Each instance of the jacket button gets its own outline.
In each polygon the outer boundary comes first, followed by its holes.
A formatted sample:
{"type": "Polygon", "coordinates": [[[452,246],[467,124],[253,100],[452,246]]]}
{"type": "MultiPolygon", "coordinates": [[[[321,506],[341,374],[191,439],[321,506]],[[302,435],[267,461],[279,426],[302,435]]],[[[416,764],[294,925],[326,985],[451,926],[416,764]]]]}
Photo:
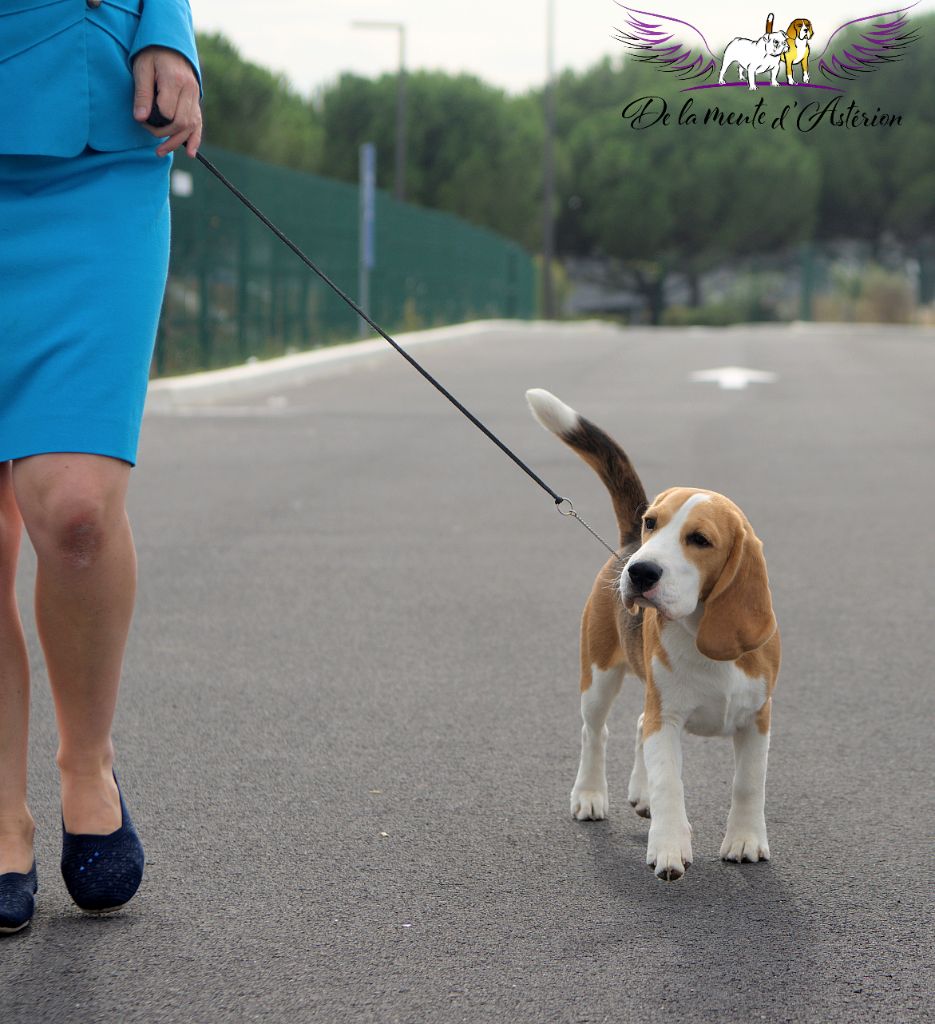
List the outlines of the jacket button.
{"type": "Polygon", "coordinates": [[[90,8],[95,9],[100,7],[103,1],[104,0],[87,0],[87,6],[90,8]]]}

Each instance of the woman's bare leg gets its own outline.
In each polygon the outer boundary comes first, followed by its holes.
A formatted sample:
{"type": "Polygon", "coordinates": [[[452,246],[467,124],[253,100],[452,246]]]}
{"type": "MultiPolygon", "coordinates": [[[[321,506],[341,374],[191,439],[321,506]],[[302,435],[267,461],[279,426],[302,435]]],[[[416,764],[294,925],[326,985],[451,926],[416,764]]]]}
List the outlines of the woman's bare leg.
{"type": "Polygon", "coordinates": [[[111,731],[136,589],[136,554],[124,504],[131,466],[119,460],[88,454],[48,454],[19,460],[13,464],[13,481],[17,502],[31,541],[37,553],[36,609],[37,625],[48,668],[59,731],[57,762],[61,777],[63,818],[68,832],[108,834],[121,826],[119,795],[111,773],[114,755],[111,731]]]}
{"type": "Polygon", "coordinates": [[[15,595],[15,576],[23,524],[13,494],[11,464],[0,462],[0,873],[29,871],[33,861],[34,822],[27,806],[27,756],[29,713],[29,670],[27,650],[15,595]]]}

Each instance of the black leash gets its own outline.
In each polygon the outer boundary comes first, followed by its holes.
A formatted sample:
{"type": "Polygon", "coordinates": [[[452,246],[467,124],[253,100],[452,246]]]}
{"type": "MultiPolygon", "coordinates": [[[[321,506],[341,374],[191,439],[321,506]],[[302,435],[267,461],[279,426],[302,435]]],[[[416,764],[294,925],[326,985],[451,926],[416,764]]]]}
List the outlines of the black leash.
{"type": "Polygon", "coordinates": [[[195,157],[215,177],[312,271],[367,323],[378,334],[490,440],[552,498],[560,514],[575,519],[612,554],[619,557],[615,549],[608,544],[579,516],[570,500],[557,493],[413,357],[384,330],[295,244],[203,154],[199,151],[195,157]]]}

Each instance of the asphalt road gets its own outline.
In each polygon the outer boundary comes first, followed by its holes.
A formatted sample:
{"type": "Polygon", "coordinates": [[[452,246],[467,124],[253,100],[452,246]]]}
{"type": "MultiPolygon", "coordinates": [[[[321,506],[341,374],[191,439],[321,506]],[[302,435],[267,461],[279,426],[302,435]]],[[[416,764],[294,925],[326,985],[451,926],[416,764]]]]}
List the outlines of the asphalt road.
{"type": "Polygon", "coordinates": [[[682,882],[664,884],[644,864],[647,827],[624,799],[640,693],[631,681],[611,717],[611,817],[603,823],[575,823],[567,810],[578,757],[577,639],[579,613],[604,552],[395,355],[334,367],[295,389],[149,416],[130,501],[140,560],[140,590],[116,731],[121,781],[149,854],[144,886],[128,910],[108,920],[85,919],[69,902],[57,870],[60,843],[51,706],[30,612],[31,559],[20,578],[35,675],[31,794],[39,829],[40,905],[31,929],[0,944],[0,1018],[4,1024],[47,1022],[530,1022],[909,1022],[933,1019],[933,758],[933,395],[935,334],[897,329],[773,328],[675,332],[568,326],[503,330],[422,348],[420,358],[606,536],[614,537],[609,500],[589,470],[531,420],[523,391],[545,386],[611,432],[630,452],[650,493],[679,482],[724,491],[744,507],[765,543],[785,651],[775,707],[767,807],[772,863],[737,867],[718,861],[732,775],[729,741],[687,738],[685,776],[696,861],[682,882]],[[690,372],[732,365],[773,372],[778,379],[734,391],[689,381],[690,372]]]}

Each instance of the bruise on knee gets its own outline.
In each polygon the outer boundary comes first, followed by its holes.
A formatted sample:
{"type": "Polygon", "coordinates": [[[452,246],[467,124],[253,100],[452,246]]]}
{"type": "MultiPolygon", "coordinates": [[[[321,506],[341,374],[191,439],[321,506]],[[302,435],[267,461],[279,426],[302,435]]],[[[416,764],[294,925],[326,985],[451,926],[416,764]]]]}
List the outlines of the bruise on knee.
{"type": "Polygon", "coordinates": [[[84,513],[74,515],[65,519],[56,531],[56,545],[57,553],[69,567],[81,570],[90,568],[95,562],[104,542],[104,530],[100,519],[97,515],[84,513]]]}

